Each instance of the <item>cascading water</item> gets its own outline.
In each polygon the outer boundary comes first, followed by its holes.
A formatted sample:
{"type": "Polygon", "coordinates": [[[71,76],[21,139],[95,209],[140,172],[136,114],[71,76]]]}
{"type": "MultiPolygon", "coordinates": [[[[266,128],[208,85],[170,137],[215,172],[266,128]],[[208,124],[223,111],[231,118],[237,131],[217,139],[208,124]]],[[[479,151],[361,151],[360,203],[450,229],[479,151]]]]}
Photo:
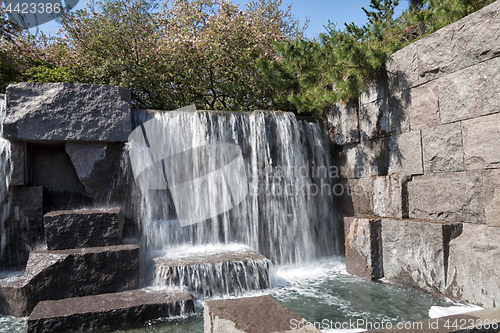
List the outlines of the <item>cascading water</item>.
{"type": "Polygon", "coordinates": [[[10,204],[9,187],[11,177],[10,158],[11,150],[9,141],[3,138],[3,120],[5,116],[6,106],[5,95],[0,95],[0,238],[0,260],[5,257],[6,247],[8,235],[8,231],[5,223],[9,215],[10,204]]]}
{"type": "MultiPolygon", "coordinates": [[[[138,219],[141,224],[143,251],[149,253],[186,244],[196,245],[241,243],[264,255],[276,264],[303,263],[321,256],[329,256],[340,253],[341,246],[337,232],[339,216],[334,208],[333,179],[336,174],[330,160],[329,137],[319,121],[312,122],[298,121],[292,113],[278,112],[231,113],[219,112],[143,112],[136,114],[135,120],[138,126],[154,121],[154,126],[144,125],[140,135],[144,134],[151,154],[163,148],[180,156],[189,149],[189,158],[172,158],[163,160],[154,177],[141,182],[179,184],[187,181],[186,175],[215,173],[220,162],[228,152],[225,146],[239,148],[243,161],[245,177],[238,177],[238,188],[245,187],[248,193],[239,204],[202,222],[184,226],[179,221],[179,207],[174,197],[176,192],[160,186],[141,190],[141,200],[138,219]],[[205,145],[218,145],[219,149],[197,149],[205,145]]],[[[189,203],[185,205],[191,210],[217,206],[225,194],[224,188],[209,183],[202,183],[207,187],[190,193],[189,203]]],[[[138,168],[144,171],[149,165],[143,165],[138,168]]],[[[238,169],[229,169],[229,176],[238,169]]]]}

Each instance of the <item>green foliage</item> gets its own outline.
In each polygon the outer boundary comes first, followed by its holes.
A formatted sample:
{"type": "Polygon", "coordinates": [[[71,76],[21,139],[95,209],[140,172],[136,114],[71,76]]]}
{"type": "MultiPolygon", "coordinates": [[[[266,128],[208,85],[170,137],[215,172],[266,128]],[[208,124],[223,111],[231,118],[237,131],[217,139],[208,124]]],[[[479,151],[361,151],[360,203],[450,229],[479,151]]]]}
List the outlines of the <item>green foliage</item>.
{"type": "Polygon", "coordinates": [[[317,40],[306,40],[300,39],[276,44],[275,48],[281,56],[278,61],[270,62],[260,61],[259,64],[269,83],[274,89],[288,91],[287,101],[291,103],[299,113],[312,113],[321,114],[324,107],[338,101],[346,101],[359,96],[377,76],[386,61],[391,54],[419,38],[435,31],[485,6],[495,0],[472,1],[468,0],[421,0],[411,1],[410,8],[397,18],[393,18],[395,8],[398,4],[398,0],[371,0],[369,9],[363,8],[368,18],[368,24],[358,28],[354,23],[346,24],[342,30],[336,29],[335,25],[329,24],[327,34],[321,34],[317,40]]]}

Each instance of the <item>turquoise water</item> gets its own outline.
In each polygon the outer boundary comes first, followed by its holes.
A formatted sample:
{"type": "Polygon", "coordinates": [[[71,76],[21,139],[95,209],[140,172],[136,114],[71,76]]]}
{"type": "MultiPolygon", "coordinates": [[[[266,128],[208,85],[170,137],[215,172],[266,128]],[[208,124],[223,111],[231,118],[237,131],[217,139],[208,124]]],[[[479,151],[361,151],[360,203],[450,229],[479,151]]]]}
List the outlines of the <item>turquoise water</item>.
{"type": "MultiPolygon", "coordinates": [[[[262,292],[245,293],[245,297],[268,294],[295,312],[314,324],[324,332],[333,332],[336,324],[338,329],[342,323],[354,322],[366,325],[378,323],[395,323],[428,319],[431,306],[450,306],[454,304],[448,300],[406,288],[391,285],[387,283],[366,281],[350,275],[346,273],[343,258],[339,257],[315,262],[302,267],[284,266],[277,269],[278,281],[278,287],[262,292]]],[[[112,331],[116,333],[144,333],[148,332],[169,333],[203,333],[203,305],[202,301],[196,301],[196,314],[189,317],[172,320],[155,320],[142,324],[112,331]]],[[[0,318],[0,332],[25,332],[25,320],[6,316],[0,318]]]]}

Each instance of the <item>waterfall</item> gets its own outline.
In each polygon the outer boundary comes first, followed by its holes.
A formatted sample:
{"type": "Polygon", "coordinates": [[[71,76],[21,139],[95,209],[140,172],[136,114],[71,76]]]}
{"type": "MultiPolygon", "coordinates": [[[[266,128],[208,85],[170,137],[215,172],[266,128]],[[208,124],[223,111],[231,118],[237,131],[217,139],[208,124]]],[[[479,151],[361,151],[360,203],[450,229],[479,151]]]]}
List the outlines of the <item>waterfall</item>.
{"type": "Polygon", "coordinates": [[[3,259],[6,249],[7,236],[8,232],[5,223],[9,215],[10,203],[9,188],[11,176],[10,159],[11,150],[9,141],[3,138],[3,122],[6,111],[6,106],[5,95],[0,95],[0,238],[0,260],[3,259]]]}
{"type": "Polygon", "coordinates": [[[332,163],[328,133],[321,121],[298,121],[292,113],[274,112],[231,113],[227,112],[152,112],[142,111],[135,114],[136,129],[132,134],[128,146],[141,199],[137,213],[142,235],[141,244],[144,251],[149,253],[187,244],[197,245],[241,243],[264,255],[276,264],[303,263],[318,257],[339,254],[341,250],[340,238],[337,234],[339,215],[335,208],[334,185],[336,170],[332,163]]]}

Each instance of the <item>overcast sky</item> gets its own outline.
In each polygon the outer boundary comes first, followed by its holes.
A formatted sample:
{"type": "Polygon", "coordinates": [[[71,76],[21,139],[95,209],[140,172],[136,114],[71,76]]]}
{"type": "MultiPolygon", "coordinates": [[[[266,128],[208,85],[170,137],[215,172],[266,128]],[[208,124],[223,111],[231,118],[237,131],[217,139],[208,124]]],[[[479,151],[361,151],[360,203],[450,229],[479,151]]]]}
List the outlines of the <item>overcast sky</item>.
{"type": "MultiPolygon", "coordinates": [[[[337,27],[342,28],[345,22],[354,22],[359,25],[366,23],[366,17],[361,7],[369,8],[370,0],[298,0],[292,1],[284,0],[283,3],[292,3],[292,11],[295,17],[300,19],[303,24],[308,17],[310,21],[309,27],[306,31],[306,37],[311,38],[318,37],[318,34],[325,31],[324,25],[327,25],[329,20],[334,23],[337,23],[337,27]]],[[[39,29],[46,34],[53,34],[57,31],[58,25],[55,21],[51,21],[40,26],[39,29]]],[[[407,0],[400,0],[400,4],[397,9],[396,15],[398,15],[409,6],[407,0]]],[[[85,7],[87,0],[81,0],[73,10],[81,9],[85,7]]],[[[249,0],[233,0],[233,3],[237,3],[244,10],[244,4],[249,0]]]]}

